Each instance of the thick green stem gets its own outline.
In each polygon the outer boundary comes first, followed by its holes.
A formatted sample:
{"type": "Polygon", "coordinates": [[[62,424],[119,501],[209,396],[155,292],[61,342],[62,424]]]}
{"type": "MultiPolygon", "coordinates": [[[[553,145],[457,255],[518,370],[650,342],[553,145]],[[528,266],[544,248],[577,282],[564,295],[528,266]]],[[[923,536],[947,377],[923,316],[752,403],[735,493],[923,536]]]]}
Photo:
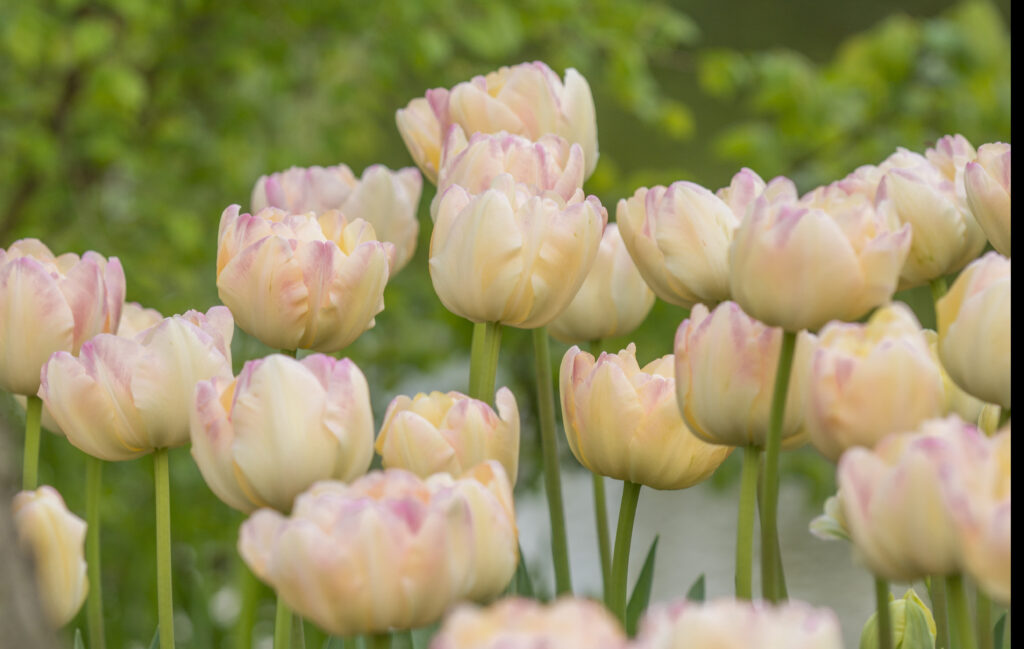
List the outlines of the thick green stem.
{"type": "Polygon", "coordinates": [[[172,585],[170,500],[169,479],[169,466],[168,449],[156,449],[153,454],[156,509],[156,547],[157,569],[158,613],[160,645],[161,649],[174,649],[174,639],[172,585]]]}
{"type": "Polygon", "coordinates": [[[236,576],[238,589],[241,594],[241,606],[235,632],[235,649],[252,649],[252,633],[259,593],[259,582],[241,559],[237,559],[237,569],[236,576]]]}
{"type": "Polygon", "coordinates": [[[392,645],[390,633],[376,633],[367,636],[367,649],[391,649],[392,645]]]}
{"type": "Polygon", "coordinates": [[[278,593],[275,621],[274,644],[272,649],[289,649],[291,641],[292,612],[282,598],[278,593]]]}
{"type": "Polygon", "coordinates": [[[737,534],[735,564],[735,592],[738,599],[750,600],[752,596],[753,532],[760,457],[760,450],[752,445],[744,448],[737,526],[737,534]]]}
{"type": "Polygon", "coordinates": [[[34,490],[38,485],[38,469],[40,442],[40,429],[42,401],[38,396],[28,396],[26,406],[26,427],[23,462],[23,490],[34,490]]]}
{"type": "Polygon", "coordinates": [[[933,303],[936,303],[947,293],[948,285],[945,277],[940,277],[930,281],[930,286],[933,303]]]}
{"type": "Polygon", "coordinates": [[[935,649],[950,649],[949,642],[949,628],[947,620],[947,607],[945,581],[942,577],[932,576],[929,580],[933,616],[937,626],[936,642],[935,649]]]}
{"type": "Polygon", "coordinates": [[[482,362],[486,337],[486,323],[474,323],[472,331],[470,358],[470,364],[469,381],[467,393],[471,397],[479,391],[478,383],[482,368],[478,366],[482,362]]]}
{"type": "Polygon", "coordinates": [[[500,349],[501,335],[501,325],[497,323],[481,323],[474,325],[473,338],[471,345],[470,381],[469,392],[470,397],[490,403],[494,396],[495,379],[500,349]]]}
{"type": "Polygon", "coordinates": [[[781,446],[781,432],[796,340],[796,333],[787,331],[783,335],[770,414],[770,423],[765,456],[765,488],[761,535],[762,596],[772,602],[777,602],[784,599],[781,586],[782,576],[782,566],[777,531],[777,518],[779,487],[778,469],[781,446]]]}
{"type": "Polygon", "coordinates": [[[557,595],[571,593],[572,589],[568,555],[564,510],[562,496],[556,434],[554,403],[554,391],[550,360],[550,353],[547,329],[544,327],[533,330],[533,337],[538,397],[539,419],[542,447],[542,458],[552,537],[552,548],[557,595]]]}
{"type": "Polygon", "coordinates": [[[1002,428],[1006,423],[1010,421],[1011,415],[1011,408],[1001,408],[997,428],[997,430],[1002,428]]]}
{"type": "Polygon", "coordinates": [[[886,580],[876,577],[875,580],[875,589],[877,614],[878,644],[879,649],[892,649],[893,643],[892,623],[890,615],[889,587],[886,580]]]}
{"type": "Polygon", "coordinates": [[[626,625],[628,562],[633,528],[641,485],[624,480],[611,571],[611,581],[610,588],[606,589],[606,605],[619,619],[622,624],[626,625]]]}
{"type": "Polygon", "coordinates": [[[992,619],[992,604],[990,599],[980,589],[976,591],[976,604],[975,611],[978,649],[993,649],[994,641],[992,619]]]}
{"type": "Polygon", "coordinates": [[[90,649],[105,649],[105,639],[102,597],[100,535],[100,508],[103,461],[90,455],[86,455],[86,508],[87,536],[86,541],[88,578],[89,584],[88,598],[86,606],[90,649]]]}
{"type": "Polygon", "coordinates": [[[973,632],[971,617],[966,596],[962,576],[954,575],[946,578],[947,593],[950,612],[949,618],[950,628],[950,639],[953,647],[957,649],[977,649],[975,632],[973,632]]]}
{"type": "Polygon", "coordinates": [[[604,479],[602,475],[592,474],[592,479],[595,509],[595,516],[599,549],[603,589],[606,598],[608,593],[611,565],[611,551],[607,517],[607,512],[604,479]]]}

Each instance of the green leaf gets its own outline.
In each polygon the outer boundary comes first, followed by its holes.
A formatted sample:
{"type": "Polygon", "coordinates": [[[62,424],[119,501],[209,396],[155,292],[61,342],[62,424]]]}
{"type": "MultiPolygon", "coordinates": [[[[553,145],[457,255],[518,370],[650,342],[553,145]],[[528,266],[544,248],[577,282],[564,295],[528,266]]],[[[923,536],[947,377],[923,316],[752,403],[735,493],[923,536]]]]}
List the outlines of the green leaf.
{"type": "Polygon", "coordinates": [[[928,615],[923,607],[923,603],[912,602],[908,601],[905,605],[905,623],[902,636],[902,649],[934,649],[935,639],[929,625],[928,615]]]}
{"type": "Polygon", "coordinates": [[[73,649],[85,649],[80,628],[76,628],[75,631],[73,643],[73,649]]]}
{"type": "Polygon", "coordinates": [[[626,614],[626,627],[628,635],[633,636],[636,632],[638,620],[646,609],[649,601],[653,580],[657,546],[659,541],[659,536],[655,536],[646,556],[641,570],[629,599],[626,614]]]}
{"type": "Polygon", "coordinates": [[[1003,649],[1004,638],[1005,634],[1005,627],[1007,619],[1007,613],[1004,612],[995,624],[993,633],[994,639],[994,649],[1003,649]]]}
{"type": "Polygon", "coordinates": [[[518,547],[519,557],[519,561],[513,578],[506,590],[506,594],[515,595],[528,598],[534,598],[534,592],[531,580],[527,569],[524,555],[521,546],[518,547]]]}
{"type": "Polygon", "coordinates": [[[705,602],[705,575],[702,573],[695,581],[688,590],[686,596],[687,600],[698,602],[705,602]]]}
{"type": "Polygon", "coordinates": [[[158,624],[155,630],[153,637],[149,645],[149,649],[159,649],[160,642],[159,635],[159,626],[158,624]]]}

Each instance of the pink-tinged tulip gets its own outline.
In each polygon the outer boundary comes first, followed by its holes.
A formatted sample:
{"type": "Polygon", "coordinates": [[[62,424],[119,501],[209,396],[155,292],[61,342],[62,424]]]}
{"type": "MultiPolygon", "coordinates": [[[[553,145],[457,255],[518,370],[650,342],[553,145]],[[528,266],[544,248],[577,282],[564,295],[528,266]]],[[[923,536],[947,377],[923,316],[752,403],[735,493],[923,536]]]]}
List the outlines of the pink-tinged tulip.
{"type": "Polygon", "coordinates": [[[936,302],[940,358],[951,378],[968,393],[984,401],[1009,408],[1011,393],[1011,261],[995,252],[990,252],[972,263],[959,275],[947,294],[936,302]]]}
{"type": "Polygon", "coordinates": [[[1011,254],[1011,146],[1007,143],[996,142],[982,145],[977,151],[977,160],[967,163],[963,177],[963,182],[967,202],[972,214],[995,249],[1008,258],[1011,254]]]}
{"type": "Polygon", "coordinates": [[[231,310],[239,327],[274,349],[307,349],[329,353],[342,349],[375,324],[374,317],[383,310],[383,292],[389,276],[389,260],[394,254],[394,245],[377,240],[373,227],[362,219],[348,220],[339,212],[293,214],[274,208],[266,208],[255,214],[239,214],[239,206],[233,205],[225,210],[221,218],[217,262],[217,285],[220,298],[231,310]]]}
{"type": "Polygon", "coordinates": [[[631,198],[618,201],[616,215],[626,247],[645,280],[657,296],[670,303],[688,308],[697,303],[714,304],[729,298],[729,250],[735,231],[752,202],[763,194],[772,200],[796,198],[796,191],[791,181],[782,177],[775,178],[768,187],[754,171],[744,168],[733,177],[731,184],[715,193],[693,182],[679,181],[665,187],[639,188],[631,198]]]}
{"type": "Polygon", "coordinates": [[[925,152],[926,159],[948,180],[956,181],[964,172],[966,165],[977,157],[977,151],[962,134],[944,136],[938,139],[933,147],[929,147],[925,152]]]}
{"type": "Polygon", "coordinates": [[[352,361],[314,354],[298,360],[279,354],[247,362],[236,379],[217,376],[197,384],[191,408],[192,455],[211,490],[225,503],[247,514],[260,507],[270,507],[282,512],[289,511],[296,496],[321,479],[350,481],[368,471],[373,455],[373,422],[368,385],[362,373],[352,361]]]}
{"type": "Polygon", "coordinates": [[[731,447],[706,443],[694,435],[683,421],[676,403],[673,356],[667,355],[650,363],[641,369],[636,360],[635,345],[631,343],[626,349],[614,355],[602,353],[598,359],[574,346],[565,353],[560,370],[560,392],[564,425],[570,448],[579,462],[594,473],[659,489],[682,489],[698,483],[709,477],[731,452],[731,447]]]}
{"type": "Polygon", "coordinates": [[[963,524],[963,555],[964,571],[969,574],[987,595],[1009,606],[1011,599],[1011,492],[1010,488],[1011,450],[1011,433],[1008,425],[990,440],[993,451],[989,466],[983,472],[984,486],[967,502],[966,515],[963,524]]]}
{"type": "Polygon", "coordinates": [[[450,186],[438,200],[437,219],[431,238],[429,268],[434,288],[443,304],[449,311],[475,322],[497,322],[515,327],[531,329],[546,326],[566,308],[581,286],[596,256],[608,215],[595,196],[584,198],[580,189],[568,203],[552,191],[538,197],[526,185],[516,184],[510,174],[502,174],[493,181],[492,188],[476,196],[457,185],[450,186]]]}
{"type": "MultiPolygon", "coordinates": [[[[683,419],[694,434],[707,442],[732,446],[765,446],[768,433],[771,403],[783,334],[781,329],[767,326],[745,314],[735,302],[724,302],[710,312],[704,305],[697,304],[677,330],[674,349],[676,397],[683,419]]],[[[813,346],[807,337],[801,335],[797,340],[781,435],[782,448],[791,449],[804,444],[808,438],[803,426],[804,397],[809,357],[813,346]]]]}
{"type": "Polygon", "coordinates": [[[22,395],[34,396],[39,389],[41,368],[53,352],[62,351],[77,354],[85,341],[100,333],[116,333],[125,293],[125,277],[119,260],[115,257],[108,259],[90,250],[81,257],[71,252],[55,257],[46,245],[36,239],[21,239],[0,251],[0,388],[22,395]]]}
{"type": "Polygon", "coordinates": [[[217,376],[229,381],[232,377],[230,347],[234,326],[230,313],[225,307],[213,307],[205,315],[195,311],[171,317],[129,339],[107,334],[100,334],[84,344],[77,358],[66,352],[55,353],[43,368],[39,395],[70,443],[91,455],[109,461],[130,460],[157,449],[181,446],[189,441],[189,414],[197,382],[217,376]]]}
{"type": "Polygon", "coordinates": [[[943,415],[946,407],[946,396],[940,367],[932,353],[925,335],[911,310],[902,303],[893,303],[876,310],[866,324],[832,322],[822,329],[811,356],[806,388],[805,424],[812,444],[827,458],[835,462],[845,450],[854,446],[871,447],[889,433],[916,429],[923,421],[943,415]]]}
{"type": "Polygon", "coordinates": [[[508,388],[503,387],[496,392],[497,413],[486,403],[457,392],[418,394],[411,399],[403,395],[395,397],[388,408],[375,447],[382,458],[384,467],[405,469],[423,478],[444,471],[457,478],[481,462],[492,459],[500,462],[513,485],[517,476],[520,434],[519,414],[515,398],[508,388]]]}
{"type": "Polygon", "coordinates": [[[87,565],[84,556],[84,545],[86,533],[86,523],[68,510],[60,494],[51,486],[43,486],[34,491],[22,491],[14,497],[12,509],[13,519],[20,545],[32,556],[39,593],[44,612],[49,622],[55,627],[62,627],[73,619],[86,598],[88,591],[87,565]]]}
{"type": "Polygon", "coordinates": [[[570,304],[548,327],[552,337],[569,344],[602,339],[629,334],[640,325],[653,307],[655,296],[644,280],[625,247],[616,223],[609,223],[605,227],[597,254],[590,271],[570,304]]]}
{"type": "Polygon", "coordinates": [[[448,616],[431,642],[430,649],[628,649],[627,637],[618,622],[602,604],[582,598],[563,597],[547,604],[519,597],[508,597],[486,608],[470,605],[461,605],[448,616]]]}
{"type": "Polygon", "coordinates": [[[349,485],[338,482],[319,482],[297,498],[290,518],[268,509],[257,510],[241,527],[238,549],[244,560],[259,578],[273,587],[290,608],[332,634],[343,636],[419,627],[437,621],[456,601],[488,599],[501,593],[514,574],[517,563],[517,536],[510,485],[499,462],[487,461],[459,479],[440,473],[423,480],[401,469],[373,472],[349,485]]]}
{"type": "Polygon", "coordinates": [[[557,135],[581,146],[585,161],[585,174],[588,178],[598,163],[598,151],[595,108],[588,83],[575,69],[566,70],[564,83],[546,64],[538,61],[507,67],[456,85],[452,89],[436,88],[427,91],[425,97],[413,99],[406,108],[396,111],[396,123],[405,144],[416,163],[431,181],[437,182],[441,161],[443,140],[451,128],[460,128],[468,137],[477,132],[492,133],[504,131],[538,141],[545,134],[557,135]]]}
{"type": "Polygon", "coordinates": [[[378,240],[392,243],[395,247],[395,258],[391,274],[396,273],[407,264],[415,251],[419,227],[417,211],[422,189],[422,177],[416,168],[408,167],[393,171],[382,165],[371,165],[364,170],[361,178],[357,178],[346,164],[341,164],[331,167],[292,167],[288,170],[260,177],[253,190],[250,208],[254,214],[267,207],[276,207],[293,214],[313,212],[319,215],[332,210],[339,210],[348,221],[362,219],[371,224],[378,240]]]}
{"type": "Polygon", "coordinates": [[[730,253],[730,287],[733,298],[746,313],[769,325],[781,327],[788,331],[816,330],[830,320],[855,320],[873,308],[889,301],[896,288],[899,273],[910,247],[911,229],[906,225],[894,231],[879,216],[865,198],[840,199],[813,193],[797,202],[783,200],[771,201],[763,196],[757,199],[736,231],[730,253]]]}
{"type": "Polygon", "coordinates": [[[931,330],[922,330],[935,362],[938,366],[942,377],[945,400],[942,415],[956,414],[965,421],[977,423],[982,430],[994,430],[997,424],[993,423],[991,428],[986,429],[980,420],[984,414],[993,411],[998,420],[999,408],[974,397],[962,390],[950,377],[941,362],[938,351],[938,336],[936,332],[931,330]]]}
{"type": "Polygon", "coordinates": [[[640,631],[633,647],[641,649],[843,649],[839,618],[828,608],[815,608],[804,602],[790,601],[776,606],[766,602],[729,599],[720,599],[704,603],[683,600],[652,606],[641,621],[640,631]]]}

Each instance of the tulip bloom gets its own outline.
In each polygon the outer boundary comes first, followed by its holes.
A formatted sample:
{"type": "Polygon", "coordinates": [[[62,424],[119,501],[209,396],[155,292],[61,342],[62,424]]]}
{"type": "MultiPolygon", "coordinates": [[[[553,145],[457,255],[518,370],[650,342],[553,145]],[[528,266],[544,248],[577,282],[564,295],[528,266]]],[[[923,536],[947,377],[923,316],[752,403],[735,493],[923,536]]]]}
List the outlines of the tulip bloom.
{"type": "Polygon", "coordinates": [[[205,315],[195,311],[171,317],[129,339],[107,334],[100,334],[84,344],[77,358],[66,352],[55,353],[43,368],[39,395],[70,443],[91,455],[109,461],[130,460],[157,449],[181,446],[189,441],[189,412],[197,382],[216,376],[231,380],[230,342],[233,334],[233,321],[226,307],[213,307],[205,315]]]}
{"type": "Polygon", "coordinates": [[[597,165],[598,153],[595,107],[588,82],[574,69],[567,69],[564,82],[545,64],[539,61],[507,67],[456,85],[452,89],[436,88],[427,91],[425,97],[413,99],[406,108],[396,111],[396,122],[403,140],[416,163],[432,182],[437,182],[442,152],[442,144],[450,129],[459,128],[468,136],[478,132],[491,133],[506,131],[535,141],[547,134],[554,134],[582,147],[585,163],[585,176],[589,177],[597,165]]]}
{"type": "Polygon", "coordinates": [[[732,451],[730,447],[706,443],[694,435],[682,420],[675,398],[673,355],[667,355],[650,363],[641,369],[636,360],[633,343],[614,356],[603,352],[598,359],[574,346],[565,353],[560,370],[560,391],[564,426],[571,450],[580,463],[594,473],[659,489],[682,489],[698,483],[709,477],[732,451]]]}
{"type": "Polygon", "coordinates": [[[437,220],[431,237],[429,268],[434,288],[447,310],[475,322],[496,322],[521,328],[533,329],[545,326],[566,308],[582,284],[596,256],[607,215],[595,196],[584,198],[580,189],[568,203],[552,191],[538,197],[506,173],[493,180],[492,188],[475,196],[458,185],[450,186],[438,200],[437,220]]]}
{"type": "Polygon", "coordinates": [[[982,145],[977,151],[977,160],[967,163],[963,177],[966,200],[972,214],[995,249],[1000,253],[1008,257],[1011,253],[1011,145],[1006,143],[997,142],[982,145]]]}
{"type": "Polygon", "coordinates": [[[108,259],[90,250],[81,257],[72,253],[54,256],[46,245],[36,239],[22,239],[0,250],[0,388],[22,395],[33,396],[39,391],[41,369],[52,353],[62,351],[77,354],[85,341],[99,333],[116,333],[125,293],[125,277],[119,260],[115,257],[108,259]]]}
{"type": "Polygon", "coordinates": [[[992,597],[1009,606],[1011,599],[1011,494],[1010,486],[1011,452],[1011,433],[1008,425],[989,441],[992,452],[987,468],[981,472],[981,487],[974,492],[966,507],[957,511],[963,514],[963,570],[972,577],[983,591],[992,597]]]}
{"type": "Polygon", "coordinates": [[[395,258],[392,273],[396,273],[407,264],[415,251],[419,227],[417,211],[422,189],[422,176],[414,167],[408,167],[393,171],[380,164],[368,166],[358,179],[346,164],[326,168],[317,166],[306,168],[292,167],[285,171],[261,176],[253,189],[250,209],[255,214],[267,207],[276,207],[293,214],[313,212],[319,215],[332,210],[339,210],[349,222],[360,218],[371,224],[378,239],[395,245],[395,258]]]}
{"type": "Polygon", "coordinates": [[[486,608],[470,605],[461,605],[448,616],[431,642],[430,649],[625,649],[629,646],[625,634],[615,618],[599,603],[582,598],[562,597],[548,604],[519,597],[508,597],[486,608]]]}
{"type": "Polygon", "coordinates": [[[383,292],[389,276],[389,260],[394,254],[394,245],[377,241],[373,226],[360,219],[349,221],[338,212],[291,214],[275,208],[267,208],[254,214],[240,214],[237,204],[225,209],[221,219],[217,263],[217,285],[220,298],[230,309],[240,327],[272,348],[291,350],[302,348],[329,353],[341,350],[374,324],[374,316],[383,310],[383,292]]]}
{"type": "Polygon", "coordinates": [[[165,318],[157,309],[142,307],[138,302],[125,302],[121,312],[120,323],[116,332],[119,336],[126,338],[132,338],[140,332],[156,325],[165,318]]]}
{"type": "Polygon", "coordinates": [[[968,393],[985,401],[1009,408],[1011,393],[1011,370],[1010,355],[1011,333],[1011,261],[994,252],[990,252],[972,263],[959,275],[947,294],[936,302],[940,358],[951,378],[968,393]]]}
{"type": "Polygon", "coordinates": [[[13,519],[20,545],[33,557],[36,580],[44,613],[52,626],[62,627],[73,619],[86,599],[89,585],[84,550],[86,523],[68,510],[60,494],[51,486],[43,486],[33,491],[22,491],[14,497],[12,508],[13,519]]]}
{"type": "Polygon", "coordinates": [[[399,468],[371,473],[348,485],[338,482],[319,482],[296,499],[290,519],[268,508],[257,511],[241,527],[238,549],[246,563],[260,579],[272,586],[290,608],[332,634],[343,636],[425,626],[440,618],[446,610],[461,599],[488,599],[502,592],[514,574],[517,562],[517,536],[510,485],[499,462],[487,461],[459,479],[440,473],[423,480],[399,468]]]}
{"type": "MultiPolygon", "coordinates": [[[[769,327],[745,314],[735,302],[723,302],[711,312],[702,304],[694,305],[688,319],[681,323],[675,337],[675,381],[677,400],[683,419],[694,434],[707,442],[732,446],[765,446],[769,427],[769,417],[783,334],[782,329],[769,327]]],[[[791,449],[804,444],[808,438],[802,424],[807,369],[813,341],[802,335],[797,341],[781,436],[782,448],[791,449]]]]}
{"type": "Polygon", "coordinates": [[[476,465],[490,459],[500,462],[513,485],[517,476],[520,433],[519,415],[515,398],[511,391],[504,387],[496,393],[497,413],[486,403],[457,392],[417,394],[413,399],[399,394],[389,405],[376,444],[385,468],[403,468],[424,479],[436,473],[446,472],[457,478],[476,465]]]}
{"type": "Polygon", "coordinates": [[[299,360],[278,354],[247,362],[236,380],[219,376],[198,383],[191,406],[192,455],[209,487],[226,504],[245,513],[267,506],[283,512],[289,511],[296,496],[317,481],[329,478],[348,482],[368,471],[373,455],[373,422],[368,385],[361,371],[352,361],[315,354],[299,360]]]}
{"type": "MultiPolygon", "coordinates": [[[[983,401],[972,396],[961,389],[951,378],[941,362],[938,351],[938,336],[936,332],[931,330],[923,330],[924,337],[928,343],[932,357],[939,368],[942,378],[945,398],[942,415],[956,414],[965,421],[976,422],[984,431],[985,427],[979,420],[986,411],[987,404],[983,401]]],[[[993,406],[987,410],[994,410],[998,419],[998,407],[993,406]]],[[[990,430],[995,428],[997,424],[993,424],[990,430]]]]}

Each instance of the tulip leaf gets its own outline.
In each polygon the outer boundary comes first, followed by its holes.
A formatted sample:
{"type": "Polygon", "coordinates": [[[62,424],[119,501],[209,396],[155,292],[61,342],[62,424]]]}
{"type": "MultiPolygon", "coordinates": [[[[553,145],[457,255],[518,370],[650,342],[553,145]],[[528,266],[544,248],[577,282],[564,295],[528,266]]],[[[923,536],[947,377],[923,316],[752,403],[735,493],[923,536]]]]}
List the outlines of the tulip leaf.
{"type": "Polygon", "coordinates": [[[1003,649],[1003,646],[1005,638],[1005,628],[1007,621],[1007,613],[1004,612],[996,622],[993,633],[994,639],[994,649],[1003,649]]]}
{"type": "Polygon", "coordinates": [[[76,628],[75,631],[73,643],[73,649],[85,649],[80,628],[76,628]]]}
{"type": "Polygon", "coordinates": [[[899,646],[905,649],[934,649],[935,641],[930,628],[928,617],[923,607],[908,600],[904,608],[905,620],[902,637],[902,642],[899,646]]]}
{"type": "Polygon", "coordinates": [[[358,638],[354,637],[348,638],[343,638],[331,635],[325,638],[322,649],[351,649],[358,646],[358,638]]]}
{"type": "Polygon", "coordinates": [[[636,632],[636,628],[640,617],[646,609],[649,601],[654,575],[654,567],[659,536],[656,535],[648,551],[641,570],[629,599],[626,614],[626,628],[628,635],[633,636],[636,632]]]}
{"type": "Polygon", "coordinates": [[[518,547],[519,555],[519,560],[510,588],[511,593],[528,598],[534,598],[534,593],[533,586],[528,571],[524,555],[521,546],[518,547]]]}
{"type": "Polygon", "coordinates": [[[149,645],[149,649],[159,649],[160,644],[159,635],[159,626],[158,624],[155,630],[153,637],[149,645]]]}
{"type": "Polygon", "coordinates": [[[695,581],[688,590],[686,596],[687,600],[698,602],[705,602],[705,575],[702,573],[695,581]]]}

